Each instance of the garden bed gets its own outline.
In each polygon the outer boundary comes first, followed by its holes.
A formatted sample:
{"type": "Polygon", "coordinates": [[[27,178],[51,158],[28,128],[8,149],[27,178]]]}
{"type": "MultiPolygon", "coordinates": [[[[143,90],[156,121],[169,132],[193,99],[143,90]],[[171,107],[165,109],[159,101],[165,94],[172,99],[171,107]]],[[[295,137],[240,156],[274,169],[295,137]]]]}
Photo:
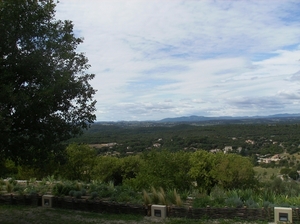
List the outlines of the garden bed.
{"type": "MultiPolygon", "coordinates": [[[[167,217],[172,218],[205,219],[203,218],[212,219],[238,219],[247,221],[262,220],[270,222],[274,221],[274,209],[270,208],[229,208],[213,208],[209,207],[203,208],[196,208],[188,207],[190,208],[171,206],[167,206],[167,217]]],[[[130,204],[128,203],[120,203],[100,200],[78,199],[71,197],[53,197],[53,208],[57,208],[71,210],[87,211],[97,213],[120,214],[128,214],[145,216],[150,215],[149,210],[151,210],[151,205],[147,206],[130,204]]],[[[37,207],[42,205],[42,196],[38,195],[22,195],[24,196],[10,194],[0,195],[0,203],[8,205],[24,205],[37,207]]],[[[293,208],[293,221],[300,221],[300,213],[298,208],[293,208]]]]}

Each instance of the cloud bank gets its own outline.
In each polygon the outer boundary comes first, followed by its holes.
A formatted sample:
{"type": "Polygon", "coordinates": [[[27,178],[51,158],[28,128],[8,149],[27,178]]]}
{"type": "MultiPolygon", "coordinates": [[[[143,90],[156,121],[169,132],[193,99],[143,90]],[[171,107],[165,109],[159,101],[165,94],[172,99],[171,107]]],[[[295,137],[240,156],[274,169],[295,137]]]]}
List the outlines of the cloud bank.
{"type": "Polygon", "coordinates": [[[298,0],[250,1],[196,1],[166,0],[162,1],[132,0],[128,1],[116,0],[87,0],[83,1],[63,0],[57,5],[56,19],[73,20],[75,35],[85,38],[78,50],[86,53],[92,66],[89,72],[97,75],[91,83],[98,91],[96,96],[97,104],[97,121],[137,120],[154,120],[170,117],[194,115],[213,116],[241,116],[266,115],[278,113],[298,113],[300,100],[300,4],[298,0]]]}

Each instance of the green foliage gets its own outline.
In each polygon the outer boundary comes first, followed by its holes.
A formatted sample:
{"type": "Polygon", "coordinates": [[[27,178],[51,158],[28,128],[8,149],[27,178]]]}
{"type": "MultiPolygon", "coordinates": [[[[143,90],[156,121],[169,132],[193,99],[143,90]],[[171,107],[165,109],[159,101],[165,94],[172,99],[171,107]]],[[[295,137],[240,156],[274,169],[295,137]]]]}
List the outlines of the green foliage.
{"type": "Polygon", "coordinates": [[[226,189],[231,189],[240,188],[238,189],[253,187],[257,186],[257,181],[255,178],[255,173],[253,169],[253,165],[249,159],[236,154],[227,154],[217,153],[216,156],[216,160],[215,165],[211,171],[211,174],[216,181],[217,181],[219,186],[221,186],[226,189]]]}
{"type": "Polygon", "coordinates": [[[80,145],[73,143],[75,144],[70,144],[66,149],[67,160],[66,164],[63,165],[60,171],[60,174],[65,178],[71,180],[75,180],[90,181],[91,179],[96,160],[96,154],[95,150],[87,145],[80,145]]]}
{"type": "Polygon", "coordinates": [[[152,186],[156,188],[161,187],[165,189],[173,189],[175,188],[180,190],[189,189],[191,186],[191,179],[187,173],[188,173],[190,167],[188,162],[190,154],[189,153],[181,152],[172,153],[166,150],[160,151],[162,152],[152,151],[148,153],[144,153],[142,157],[143,161],[141,164],[140,170],[134,179],[127,180],[125,183],[137,189],[141,189],[146,188],[148,189],[152,186]]]}
{"type": "Polygon", "coordinates": [[[125,203],[126,202],[137,203],[141,203],[141,195],[134,190],[130,187],[129,186],[125,186],[121,185],[122,186],[116,186],[114,190],[110,199],[111,200],[113,201],[125,203]]]}
{"type": "Polygon", "coordinates": [[[255,178],[255,173],[253,169],[252,163],[247,158],[234,154],[225,154],[221,153],[213,154],[202,150],[196,152],[191,155],[190,160],[190,168],[189,175],[197,182],[197,186],[201,191],[206,190],[204,191],[210,192],[213,187],[217,185],[222,187],[226,189],[243,188],[254,186],[257,182],[255,178]]]}
{"type": "Polygon", "coordinates": [[[9,183],[11,182],[6,182],[6,189],[7,193],[11,193],[13,190],[13,184],[9,183]]]}
{"type": "Polygon", "coordinates": [[[86,196],[86,190],[83,188],[79,189],[78,187],[76,190],[72,190],[69,192],[69,196],[73,196],[72,197],[74,196],[76,198],[81,198],[81,196],[86,196]]]}
{"type": "Polygon", "coordinates": [[[288,171],[288,175],[291,179],[296,180],[299,178],[299,175],[296,169],[291,169],[289,173],[288,171]]]}
{"type": "Polygon", "coordinates": [[[166,204],[176,205],[178,206],[182,206],[183,204],[181,195],[178,193],[176,189],[172,189],[174,190],[170,190],[165,194],[166,200],[166,204]]]}
{"type": "Polygon", "coordinates": [[[287,174],[292,170],[290,169],[285,167],[280,170],[280,174],[287,174]]]}
{"type": "Polygon", "coordinates": [[[74,36],[72,21],[61,21],[55,19],[55,4],[53,0],[31,1],[33,0],[17,1],[2,0],[0,4],[0,90],[0,125],[2,129],[0,140],[0,158],[7,158],[19,163],[37,167],[46,170],[42,167],[53,157],[60,159],[61,148],[59,143],[79,134],[95,120],[95,102],[93,98],[95,91],[88,82],[95,76],[85,72],[89,67],[87,58],[76,50],[77,46],[84,41],[74,36]]]}
{"type": "Polygon", "coordinates": [[[17,192],[18,194],[22,195],[26,192],[24,192],[25,188],[26,187],[20,184],[16,184],[13,188],[12,190],[13,192],[17,192]]]}
{"type": "Polygon", "coordinates": [[[61,196],[70,195],[68,194],[72,191],[76,191],[78,188],[77,188],[75,183],[73,182],[67,181],[65,181],[61,183],[57,183],[53,186],[52,190],[52,194],[56,196],[61,196]]]}
{"type": "Polygon", "coordinates": [[[143,162],[143,160],[137,155],[133,156],[128,156],[121,159],[120,164],[120,168],[122,176],[122,182],[128,179],[136,178],[137,175],[140,171],[140,167],[142,166],[143,162]]]}
{"type": "Polygon", "coordinates": [[[153,187],[151,187],[151,192],[149,193],[145,190],[143,190],[143,201],[144,205],[152,204],[171,205],[182,206],[183,204],[181,198],[176,189],[167,191],[167,193],[165,193],[164,189],[160,187],[161,188],[157,189],[153,187]]]}
{"type": "Polygon", "coordinates": [[[244,203],[244,205],[248,208],[259,208],[259,206],[257,202],[256,202],[251,198],[247,199],[244,203]]]}
{"type": "Polygon", "coordinates": [[[143,195],[143,201],[144,205],[148,205],[151,204],[151,197],[150,196],[144,188],[142,193],[143,195]]]}
{"type": "Polygon", "coordinates": [[[214,205],[218,207],[224,204],[226,197],[227,197],[226,192],[224,189],[218,186],[216,186],[211,190],[210,195],[211,201],[212,199],[214,201],[214,205]]]}
{"type": "Polygon", "coordinates": [[[18,168],[12,160],[8,159],[5,160],[4,157],[1,159],[0,160],[0,176],[5,177],[16,177],[18,173],[18,168]]]}
{"type": "Polygon", "coordinates": [[[211,197],[205,194],[203,194],[194,199],[193,203],[193,207],[196,208],[204,208],[208,206],[209,206],[213,207],[214,203],[212,199],[211,201],[211,197]]]}
{"type": "Polygon", "coordinates": [[[30,195],[34,195],[38,193],[39,189],[37,187],[33,185],[30,185],[26,187],[23,192],[24,192],[24,194],[30,195]]]}
{"type": "Polygon", "coordinates": [[[98,197],[98,193],[96,192],[91,192],[90,197],[92,199],[96,199],[98,197]]]}
{"type": "Polygon", "coordinates": [[[213,176],[212,176],[210,172],[214,168],[215,164],[215,155],[211,153],[201,150],[199,150],[191,155],[190,160],[190,166],[189,175],[197,182],[197,186],[200,190],[201,191],[210,191],[216,184],[217,183],[213,176]]]}
{"type": "Polygon", "coordinates": [[[76,199],[81,199],[82,195],[83,196],[81,191],[75,191],[73,195],[76,199]]]}
{"type": "Polygon", "coordinates": [[[117,157],[105,156],[100,156],[98,157],[97,157],[95,162],[96,164],[93,170],[92,177],[93,180],[99,180],[105,182],[113,181],[116,185],[118,185],[122,183],[122,175],[121,164],[120,159],[116,158],[117,157]]]}
{"type": "Polygon", "coordinates": [[[115,189],[114,188],[114,187],[107,185],[109,184],[103,183],[96,183],[91,185],[89,190],[91,191],[89,192],[96,192],[98,197],[101,198],[107,198],[111,197],[115,189]]]}
{"type": "Polygon", "coordinates": [[[160,192],[156,192],[158,191],[153,187],[151,187],[151,200],[153,204],[159,204],[160,202],[160,198],[158,194],[158,193],[162,194],[160,192]]]}
{"type": "Polygon", "coordinates": [[[6,182],[2,179],[0,177],[0,187],[1,189],[3,185],[6,185],[6,182]]]}
{"type": "Polygon", "coordinates": [[[241,208],[243,206],[243,202],[239,197],[233,196],[232,197],[228,197],[225,201],[226,206],[228,207],[241,208]]]}
{"type": "Polygon", "coordinates": [[[8,181],[8,183],[12,184],[13,186],[17,184],[17,180],[16,182],[15,178],[10,178],[8,181]]]}
{"type": "Polygon", "coordinates": [[[242,147],[241,155],[252,157],[254,166],[257,163],[256,154],[263,154],[262,149],[267,153],[274,153],[278,150],[282,151],[281,143],[284,144],[284,148],[289,152],[291,150],[295,153],[299,151],[298,145],[300,144],[298,135],[299,127],[299,120],[293,120],[293,122],[287,123],[282,123],[278,122],[274,125],[264,124],[248,124],[245,122],[241,124],[228,124],[224,123],[216,125],[206,125],[202,123],[192,125],[186,124],[146,123],[148,122],[135,124],[129,123],[111,123],[108,125],[99,123],[95,124],[82,136],[73,140],[77,142],[83,142],[91,144],[107,142],[114,142],[119,143],[112,148],[103,148],[99,149],[99,153],[104,153],[112,150],[117,151],[123,155],[128,151],[135,152],[143,152],[148,149],[153,147],[153,143],[160,143],[162,148],[168,149],[173,152],[183,150],[192,152],[196,149],[203,149],[206,151],[213,149],[222,149],[226,146],[233,146],[233,148],[242,147]],[[246,143],[245,140],[253,140],[253,144],[246,143]],[[129,145],[129,150],[126,149],[129,145]]]}

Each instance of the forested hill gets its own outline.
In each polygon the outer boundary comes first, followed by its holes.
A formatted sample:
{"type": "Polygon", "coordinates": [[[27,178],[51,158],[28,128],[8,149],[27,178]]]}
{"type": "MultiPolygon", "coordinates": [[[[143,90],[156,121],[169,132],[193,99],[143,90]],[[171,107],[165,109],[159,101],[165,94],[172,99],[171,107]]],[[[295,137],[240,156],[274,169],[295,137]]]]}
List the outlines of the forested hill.
{"type": "Polygon", "coordinates": [[[201,123],[194,122],[190,123],[150,122],[114,122],[96,123],[91,126],[91,128],[78,138],[72,140],[72,142],[84,143],[92,145],[97,148],[99,153],[118,153],[123,155],[146,151],[152,149],[167,149],[171,151],[177,151],[181,150],[192,151],[199,149],[209,150],[216,149],[222,150],[226,147],[231,147],[233,151],[239,150],[242,155],[268,154],[272,154],[285,152],[294,153],[299,151],[300,141],[299,135],[300,131],[300,119],[289,120],[273,121],[262,120],[250,123],[248,122],[234,122],[228,123],[219,121],[217,126],[212,123],[201,123]]]}
{"type": "Polygon", "coordinates": [[[242,116],[238,117],[228,116],[215,117],[195,116],[187,116],[171,118],[166,118],[159,121],[161,122],[210,122],[214,121],[223,122],[234,122],[247,123],[272,122],[292,121],[296,120],[300,120],[300,114],[274,114],[276,115],[262,116],[242,116]]]}

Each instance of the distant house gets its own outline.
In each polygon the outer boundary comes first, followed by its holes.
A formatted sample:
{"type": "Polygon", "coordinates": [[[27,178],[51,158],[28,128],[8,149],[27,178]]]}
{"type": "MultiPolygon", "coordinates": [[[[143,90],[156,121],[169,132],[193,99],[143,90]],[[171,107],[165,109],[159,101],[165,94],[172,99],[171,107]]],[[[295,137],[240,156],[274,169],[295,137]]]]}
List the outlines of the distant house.
{"type": "Polygon", "coordinates": [[[261,163],[271,163],[272,161],[275,162],[280,161],[280,155],[278,154],[275,155],[270,157],[263,158],[259,158],[258,162],[261,163]]]}
{"type": "Polygon", "coordinates": [[[249,140],[244,141],[249,144],[252,144],[253,146],[254,142],[254,141],[249,139],[249,140]]]}
{"type": "Polygon", "coordinates": [[[135,153],[133,152],[126,152],[127,155],[133,155],[135,153]]]}
{"type": "Polygon", "coordinates": [[[153,147],[159,148],[161,145],[160,143],[155,143],[154,142],[153,147]]]}
{"type": "Polygon", "coordinates": [[[224,153],[226,153],[233,150],[232,146],[225,146],[224,150],[223,148],[224,153]]]}
{"type": "Polygon", "coordinates": [[[222,151],[219,149],[211,149],[210,152],[212,153],[216,153],[222,151]]]}
{"type": "Polygon", "coordinates": [[[238,147],[237,150],[237,152],[241,153],[242,149],[242,147],[238,147]]]}

